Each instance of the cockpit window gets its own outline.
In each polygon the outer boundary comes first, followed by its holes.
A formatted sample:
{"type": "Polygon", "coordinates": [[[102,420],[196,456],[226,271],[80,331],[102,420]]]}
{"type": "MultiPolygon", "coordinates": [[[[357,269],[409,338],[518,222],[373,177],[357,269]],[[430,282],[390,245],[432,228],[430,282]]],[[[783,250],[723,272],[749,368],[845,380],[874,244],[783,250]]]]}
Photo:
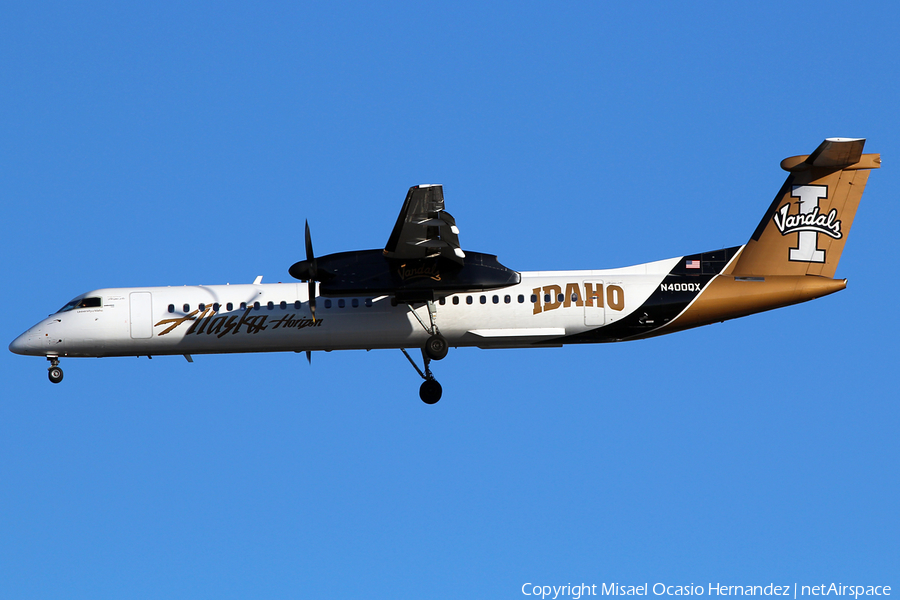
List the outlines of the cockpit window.
{"type": "Polygon", "coordinates": [[[80,297],[73,300],[68,303],[58,311],[59,313],[77,309],[90,308],[98,308],[102,307],[102,299],[99,297],[80,297]]]}

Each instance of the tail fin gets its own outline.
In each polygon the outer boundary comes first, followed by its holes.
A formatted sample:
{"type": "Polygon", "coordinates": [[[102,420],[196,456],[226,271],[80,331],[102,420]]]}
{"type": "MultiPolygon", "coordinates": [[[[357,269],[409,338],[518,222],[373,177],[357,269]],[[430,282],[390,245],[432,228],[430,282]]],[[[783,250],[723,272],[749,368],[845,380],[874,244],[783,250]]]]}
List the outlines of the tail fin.
{"type": "Polygon", "coordinates": [[[733,276],[812,275],[833,278],[871,169],[880,168],[880,154],[862,154],[865,139],[828,138],[810,156],[795,156],[782,161],[780,166],[790,174],[730,272],[733,276]]]}

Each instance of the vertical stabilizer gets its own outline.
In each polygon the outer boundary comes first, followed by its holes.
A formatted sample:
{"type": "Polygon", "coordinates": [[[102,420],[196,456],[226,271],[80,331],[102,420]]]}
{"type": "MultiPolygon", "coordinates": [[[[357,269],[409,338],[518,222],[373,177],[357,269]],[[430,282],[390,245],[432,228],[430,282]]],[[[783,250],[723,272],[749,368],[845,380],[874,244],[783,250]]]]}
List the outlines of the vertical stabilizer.
{"type": "Polygon", "coordinates": [[[828,138],[811,155],[791,157],[782,161],[781,167],[790,174],[730,272],[733,276],[812,275],[833,278],[871,169],[880,168],[880,154],[862,154],[865,139],[828,138]]]}

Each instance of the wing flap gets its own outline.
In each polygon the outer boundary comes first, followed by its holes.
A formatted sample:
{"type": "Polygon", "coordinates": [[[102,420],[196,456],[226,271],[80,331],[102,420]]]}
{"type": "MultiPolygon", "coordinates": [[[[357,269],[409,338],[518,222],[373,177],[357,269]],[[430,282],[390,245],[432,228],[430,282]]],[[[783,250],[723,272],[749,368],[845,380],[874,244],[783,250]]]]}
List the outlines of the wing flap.
{"type": "Polygon", "coordinates": [[[458,238],[459,231],[454,218],[444,210],[442,185],[429,184],[416,186],[410,188],[394,228],[384,250],[384,255],[390,258],[404,260],[421,259],[442,256],[461,263],[465,255],[461,249],[458,238]]]}

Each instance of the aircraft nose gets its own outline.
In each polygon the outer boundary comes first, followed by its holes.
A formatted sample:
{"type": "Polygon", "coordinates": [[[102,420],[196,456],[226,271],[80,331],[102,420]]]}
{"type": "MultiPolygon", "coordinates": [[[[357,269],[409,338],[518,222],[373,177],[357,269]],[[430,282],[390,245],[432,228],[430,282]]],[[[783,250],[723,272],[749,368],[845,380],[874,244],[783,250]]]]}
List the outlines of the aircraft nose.
{"type": "Polygon", "coordinates": [[[9,350],[14,353],[22,355],[35,355],[40,354],[40,341],[39,337],[40,327],[33,327],[19,336],[9,344],[9,350]]]}
{"type": "Polygon", "coordinates": [[[19,336],[14,340],[10,343],[9,348],[10,351],[17,354],[24,355],[26,354],[27,349],[28,331],[19,336]]]}

